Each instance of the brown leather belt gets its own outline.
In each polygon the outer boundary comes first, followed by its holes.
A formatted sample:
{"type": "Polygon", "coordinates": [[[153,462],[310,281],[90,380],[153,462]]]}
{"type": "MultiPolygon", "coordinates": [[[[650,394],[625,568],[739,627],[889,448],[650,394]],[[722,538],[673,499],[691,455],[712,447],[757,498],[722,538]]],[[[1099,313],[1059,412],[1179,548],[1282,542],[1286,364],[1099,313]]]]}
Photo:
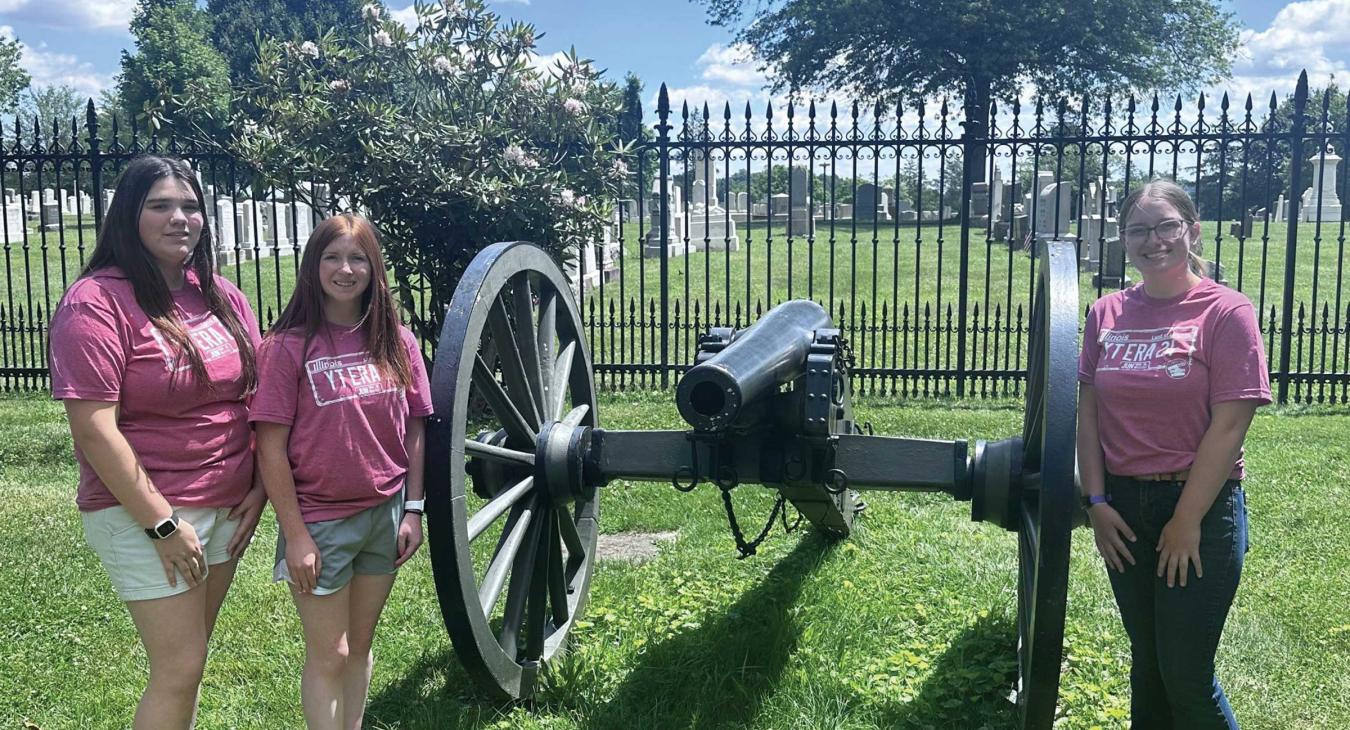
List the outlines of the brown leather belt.
{"type": "Polygon", "coordinates": [[[1189,476],[1189,469],[1176,472],[1134,475],[1128,478],[1141,481],[1168,482],[1185,482],[1189,476]]]}

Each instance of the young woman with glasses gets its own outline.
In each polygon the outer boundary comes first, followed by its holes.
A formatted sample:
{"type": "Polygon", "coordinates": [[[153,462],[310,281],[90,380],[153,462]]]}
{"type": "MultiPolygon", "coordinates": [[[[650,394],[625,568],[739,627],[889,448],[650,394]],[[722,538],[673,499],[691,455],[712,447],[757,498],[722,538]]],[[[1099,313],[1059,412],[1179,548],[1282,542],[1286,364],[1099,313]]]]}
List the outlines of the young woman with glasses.
{"type": "Polygon", "coordinates": [[[1101,297],[1088,314],[1079,366],[1080,394],[1077,445],[1082,486],[1097,547],[1104,560],[1131,647],[1132,727],[1140,729],[1237,728],[1237,721],[1215,674],[1215,656],[1224,624],[1237,589],[1249,538],[1243,489],[1243,442],[1257,406],[1271,402],[1266,362],[1253,306],[1245,296],[1203,276],[1204,266],[1195,249],[1202,235],[1197,208],[1185,191],[1170,181],[1154,180],[1133,191],[1123,202],[1120,217],[1125,249],[1143,279],[1139,285],[1101,297]]]}

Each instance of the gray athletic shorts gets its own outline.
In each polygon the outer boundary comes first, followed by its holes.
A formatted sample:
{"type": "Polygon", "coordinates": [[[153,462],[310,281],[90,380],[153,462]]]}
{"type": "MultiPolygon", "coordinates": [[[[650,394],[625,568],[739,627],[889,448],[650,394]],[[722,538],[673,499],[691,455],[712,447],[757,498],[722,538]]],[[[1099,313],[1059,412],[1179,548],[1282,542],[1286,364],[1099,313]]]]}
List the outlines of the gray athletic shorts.
{"type": "MultiPolygon", "coordinates": [[[[334,593],[346,586],[354,574],[371,575],[388,575],[396,572],[397,544],[398,529],[403,517],[404,494],[400,492],[384,502],[345,518],[307,523],[306,528],[319,549],[321,561],[320,573],[314,595],[326,595],[334,593]]],[[[290,575],[285,560],[286,540],[279,529],[275,557],[274,582],[290,581],[290,575]]]]}

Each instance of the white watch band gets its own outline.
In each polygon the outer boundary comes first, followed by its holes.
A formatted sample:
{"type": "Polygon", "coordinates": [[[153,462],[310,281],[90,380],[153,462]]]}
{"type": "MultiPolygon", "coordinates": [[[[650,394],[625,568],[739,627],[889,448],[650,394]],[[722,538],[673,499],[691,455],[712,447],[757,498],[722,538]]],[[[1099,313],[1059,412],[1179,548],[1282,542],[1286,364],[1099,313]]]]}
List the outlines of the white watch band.
{"type": "Polygon", "coordinates": [[[411,510],[420,511],[424,511],[424,500],[421,499],[417,500],[406,500],[404,507],[405,511],[411,510]]]}

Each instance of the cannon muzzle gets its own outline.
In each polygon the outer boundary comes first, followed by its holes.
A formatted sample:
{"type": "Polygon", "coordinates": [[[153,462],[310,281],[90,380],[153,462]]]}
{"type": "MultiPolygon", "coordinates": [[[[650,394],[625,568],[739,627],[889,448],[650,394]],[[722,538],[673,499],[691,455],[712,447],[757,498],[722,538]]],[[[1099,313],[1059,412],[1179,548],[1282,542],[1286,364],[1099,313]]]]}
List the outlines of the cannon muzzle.
{"type": "Polygon", "coordinates": [[[808,300],[794,300],[778,305],[753,325],[734,334],[731,343],[711,358],[695,366],[685,373],[677,387],[676,402],[682,418],[697,431],[725,430],[733,426],[740,415],[779,385],[794,380],[803,374],[816,330],[832,327],[830,316],[820,305],[808,300]]]}

